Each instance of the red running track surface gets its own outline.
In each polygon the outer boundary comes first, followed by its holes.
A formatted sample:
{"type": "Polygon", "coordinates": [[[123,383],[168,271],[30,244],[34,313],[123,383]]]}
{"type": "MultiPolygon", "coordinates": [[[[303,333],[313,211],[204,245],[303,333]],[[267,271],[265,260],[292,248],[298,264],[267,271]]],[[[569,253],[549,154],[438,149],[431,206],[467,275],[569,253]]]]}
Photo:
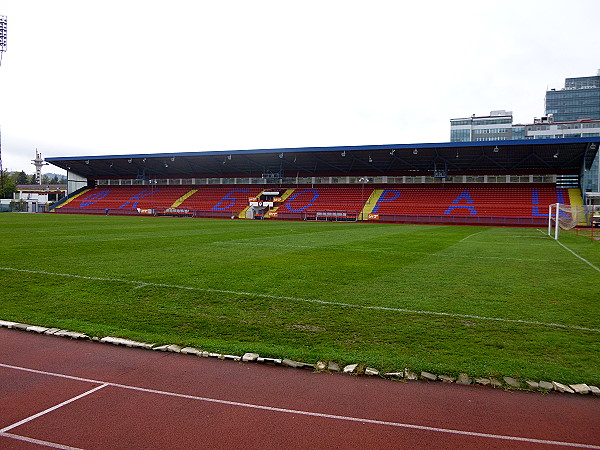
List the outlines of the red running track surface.
{"type": "Polygon", "coordinates": [[[567,447],[600,448],[600,398],[555,393],[511,392],[490,388],[421,382],[396,382],[373,377],[321,373],[316,374],[306,370],[237,362],[119,347],[87,341],[78,341],[0,328],[0,449],[56,448],[115,449],[152,448],[346,448],[538,448],[567,447]]]}

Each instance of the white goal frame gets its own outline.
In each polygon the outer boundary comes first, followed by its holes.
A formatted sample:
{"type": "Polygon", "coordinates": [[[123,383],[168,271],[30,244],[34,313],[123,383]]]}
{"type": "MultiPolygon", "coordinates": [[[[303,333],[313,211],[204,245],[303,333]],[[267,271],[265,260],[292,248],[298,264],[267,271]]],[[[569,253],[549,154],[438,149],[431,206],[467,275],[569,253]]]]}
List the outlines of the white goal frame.
{"type": "Polygon", "coordinates": [[[592,225],[593,227],[594,206],[588,205],[568,205],[558,203],[554,204],[550,204],[548,211],[548,236],[552,236],[557,241],[559,236],[559,229],[568,230],[575,228],[578,225],[592,225]]]}

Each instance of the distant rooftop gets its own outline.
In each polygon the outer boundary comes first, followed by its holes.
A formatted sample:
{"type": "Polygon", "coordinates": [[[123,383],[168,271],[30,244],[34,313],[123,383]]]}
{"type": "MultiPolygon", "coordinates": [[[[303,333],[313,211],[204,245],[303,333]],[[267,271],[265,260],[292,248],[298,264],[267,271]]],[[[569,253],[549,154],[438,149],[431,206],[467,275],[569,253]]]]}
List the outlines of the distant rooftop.
{"type": "Polygon", "coordinates": [[[67,184],[41,184],[43,185],[37,184],[21,184],[17,186],[17,190],[22,191],[44,191],[51,190],[49,191],[55,190],[53,191],[60,190],[67,190],[67,184]]]}

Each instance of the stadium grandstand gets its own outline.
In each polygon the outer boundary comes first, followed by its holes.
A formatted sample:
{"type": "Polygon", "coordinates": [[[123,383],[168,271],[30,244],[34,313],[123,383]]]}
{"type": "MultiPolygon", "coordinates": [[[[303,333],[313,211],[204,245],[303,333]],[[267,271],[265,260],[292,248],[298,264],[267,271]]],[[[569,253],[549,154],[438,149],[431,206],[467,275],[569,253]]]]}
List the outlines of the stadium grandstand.
{"type": "Polygon", "coordinates": [[[53,205],[51,211],[57,213],[152,215],[284,220],[347,221],[380,221],[384,222],[540,226],[547,222],[549,204],[583,205],[589,200],[581,187],[598,152],[599,137],[581,138],[510,140],[506,141],[323,147],[74,157],[45,158],[48,162],[67,171],[67,197],[53,205]]]}

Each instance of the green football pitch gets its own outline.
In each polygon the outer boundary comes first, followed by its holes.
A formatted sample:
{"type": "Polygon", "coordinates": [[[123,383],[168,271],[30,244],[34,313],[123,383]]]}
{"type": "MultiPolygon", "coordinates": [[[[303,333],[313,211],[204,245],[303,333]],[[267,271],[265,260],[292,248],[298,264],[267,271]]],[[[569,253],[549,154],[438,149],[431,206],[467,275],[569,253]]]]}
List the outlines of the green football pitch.
{"type": "Polygon", "coordinates": [[[321,360],[363,364],[383,371],[413,370],[454,375],[466,373],[472,376],[506,376],[571,383],[600,384],[600,243],[565,233],[557,243],[539,229],[356,223],[324,223],[63,215],[0,213],[0,319],[82,332],[92,336],[116,336],[160,344],[170,343],[237,355],[252,351],[265,357],[286,358],[312,363],[321,360]]]}

